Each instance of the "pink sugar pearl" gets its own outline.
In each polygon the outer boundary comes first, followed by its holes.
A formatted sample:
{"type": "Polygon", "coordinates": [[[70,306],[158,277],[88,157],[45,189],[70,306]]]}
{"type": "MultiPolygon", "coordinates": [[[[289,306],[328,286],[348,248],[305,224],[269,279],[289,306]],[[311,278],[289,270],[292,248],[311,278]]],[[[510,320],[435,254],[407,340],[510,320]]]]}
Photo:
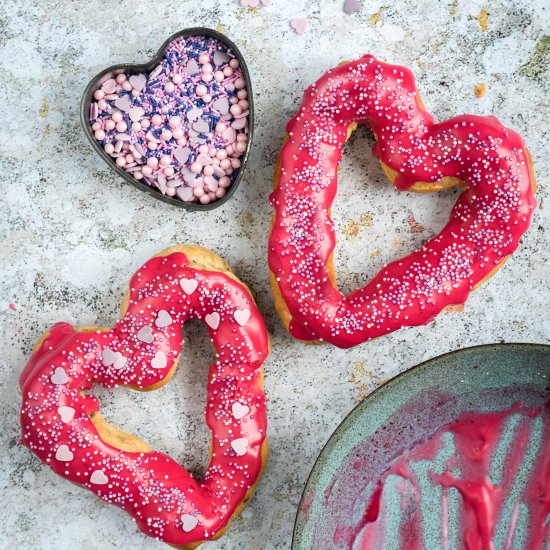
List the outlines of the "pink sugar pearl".
{"type": "Polygon", "coordinates": [[[129,81],[125,80],[122,84],[122,89],[128,92],[132,90],[133,89],[132,86],[129,81]]]}
{"type": "Polygon", "coordinates": [[[176,195],[176,190],[177,189],[168,187],[166,190],[166,195],[171,197],[176,195]]]}
{"type": "Polygon", "coordinates": [[[143,129],[146,129],[150,127],[150,120],[146,118],[145,118],[141,120],[141,125],[143,129]]]}
{"type": "Polygon", "coordinates": [[[226,170],[230,168],[231,166],[231,162],[229,159],[225,159],[220,162],[220,167],[224,170],[226,170]]]}
{"type": "Polygon", "coordinates": [[[207,94],[207,90],[206,86],[202,85],[198,85],[195,90],[195,93],[200,97],[205,96],[203,95],[207,94]]]}
{"type": "Polygon", "coordinates": [[[151,175],[153,173],[153,169],[148,165],[144,165],[141,170],[144,175],[147,176],[151,175]]]}
{"type": "Polygon", "coordinates": [[[206,94],[202,96],[202,98],[205,103],[209,103],[212,99],[212,98],[211,94],[206,94]]]}
{"type": "Polygon", "coordinates": [[[126,163],[130,164],[134,162],[135,160],[133,155],[129,153],[125,157],[126,163]]]}
{"type": "Polygon", "coordinates": [[[229,63],[230,67],[234,69],[238,68],[240,64],[238,59],[234,58],[232,59],[231,59],[229,63]]]}
{"type": "Polygon", "coordinates": [[[178,127],[175,127],[172,132],[172,137],[173,135],[174,139],[179,140],[184,136],[184,132],[182,128],[178,127]]]}
{"type": "Polygon", "coordinates": [[[224,197],[226,193],[226,189],[220,187],[219,186],[215,193],[216,198],[220,199],[224,197]]]}
{"type": "Polygon", "coordinates": [[[237,142],[247,142],[248,140],[247,135],[243,133],[239,133],[238,135],[237,133],[237,142]]]}
{"type": "Polygon", "coordinates": [[[213,67],[211,64],[207,62],[202,67],[202,72],[205,73],[212,73],[213,71],[213,67]]]}
{"type": "Polygon", "coordinates": [[[116,81],[119,85],[120,84],[127,80],[126,74],[122,73],[118,75],[117,74],[116,81]]]}
{"type": "Polygon", "coordinates": [[[177,74],[172,77],[173,84],[179,85],[183,82],[183,78],[182,75],[177,74]]]}
{"type": "Polygon", "coordinates": [[[219,186],[219,188],[228,188],[231,182],[230,178],[226,176],[224,176],[220,178],[218,182],[219,186]]]}
{"type": "Polygon", "coordinates": [[[126,160],[124,156],[123,156],[116,158],[116,165],[120,167],[124,167],[126,164],[126,160]]]}
{"type": "Polygon", "coordinates": [[[95,122],[92,126],[92,130],[96,131],[100,129],[101,129],[101,124],[99,122],[95,122]]]}
{"type": "Polygon", "coordinates": [[[223,160],[227,158],[227,151],[223,149],[221,149],[217,151],[216,156],[217,159],[222,161],[223,160]]]}
{"type": "Polygon", "coordinates": [[[229,66],[230,67],[225,67],[223,70],[223,74],[227,77],[228,77],[232,76],[234,72],[232,68],[229,66]]]}
{"type": "Polygon", "coordinates": [[[210,59],[210,55],[206,52],[204,52],[199,55],[198,60],[200,64],[204,64],[209,63],[210,59]]]}
{"type": "Polygon", "coordinates": [[[246,151],[247,145],[246,143],[241,141],[242,142],[237,142],[235,146],[234,147],[238,153],[243,153],[246,151]]]}
{"type": "Polygon", "coordinates": [[[152,151],[155,151],[158,147],[157,143],[150,141],[149,141],[147,145],[148,149],[152,151]]]}
{"type": "Polygon", "coordinates": [[[222,82],[224,79],[225,78],[223,72],[218,70],[214,74],[214,79],[218,82],[222,82]]]}
{"type": "Polygon", "coordinates": [[[169,155],[163,155],[160,160],[160,166],[165,167],[169,166],[171,163],[171,159],[169,155]]]}
{"type": "Polygon", "coordinates": [[[121,112],[119,111],[115,111],[112,115],[112,120],[116,123],[117,123],[123,120],[123,116],[121,112]]]}
{"type": "Polygon", "coordinates": [[[244,89],[237,91],[237,95],[238,99],[246,99],[247,97],[247,91],[244,89]]]}
{"type": "Polygon", "coordinates": [[[171,166],[164,169],[163,172],[166,177],[170,177],[174,175],[175,171],[173,167],[172,168],[171,166]]]}
{"type": "Polygon", "coordinates": [[[94,93],[94,97],[96,100],[100,100],[104,98],[105,97],[105,93],[101,90],[96,90],[94,93]]]}
{"type": "Polygon", "coordinates": [[[181,121],[179,117],[175,116],[169,118],[169,126],[174,129],[175,128],[181,127],[181,121]]]}
{"type": "Polygon", "coordinates": [[[141,125],[139,122],[133,122],[131,126],[131,128],[133,132],[137,132],[141,131],[142,126],[141,125]]]}
{"type": "Polygon", "coordinates": [[[116,128],[118,132],[125,132],[127,129],[127,125],[125,121],[122,120],[116,124],[116,128]]]}
{"type": "Polygon", "coordinates": [[[206,83],[210,83],[213,79],[214,78],[212,74],[211,73],[207,73],[202,76],[202,80],[206,83]]]}
{"type": "Polygon", "coordinates": [[[139,180],[143,179],[143,173],[140,171],[138,170],[134,172],[133,175],[135,179],[139,180]]]}
{"type": "Polygon", "coordinates": [[[201,204],[205,205],[210,203],[211,201],[209,195],[205,194],[201,196],[200,199],[199,198],[201,204]]]}
{"type": "Polygon", "coordinates": [[[202,169],[202,165],[198,162],[197,163],[196,161],[192,163],[190,167],[191,172],[197,174],[201,173],[202,169]]]}
{"type": "Polygon", "coordinates": [[[165,91],[168,93],[173,93],[175,90],[175,84],[172,82],[167,82],[164,87],[165,91]]]}
{"type": "Polygon", "coordinates": [[[105,152],[110,155],[114,152],[114,145],[111,143],[107,143],[104,147],[105,152]]]}
{"type": "Polygon", "coordinates": [[[103,110],[105,110],[107,107],[107,102],[103,99],[102,99],[98,101],[98,109],[103,110]]]}
{"type": "Polygon", "coordinates": [[[104,139],[106,135],[104,131],[99,129],[94,132],[94,136],[96,140],[100,141],[104,139]]]}
{"type": "Polygon", "coordinates": [[[238,104],[235,104],[231,106],[230,110],[231,114],[236,115],[234,116],[239,115],[242,113],[242,109],[241,108],[238,104]]]}
{"type": "Polygon", "coordinates": [[[151,117],[151,123],[155,126],[157,127],[161,125],[163,120],[162,116],[158,114],[156,114],[151,117]]]}
{"type": "Polygon", "coordinates": [[[241,89],[245,87],[245,82],[242,78],[238,78],[240,79],[235,80],[234,84],[237,89],[241,89]]]}
{"type": "Polygon", "coordinates": [[[216,125],[215,129],[216,133],[220,134],[224,132],[227,128],[228,127],[224,124],[220,122],[216,125]]]}
{"type": "Polygon", "coordinates": [[[249,107],[249,103],[246,99],[242,99],[238,101],[238,105],[241,109],[243,111],[247,110],[249,107]]]}
{"type": "Polygon", "coordinates": [[[154,169],[155,168],[158,166],[158,159],[155,157],[150,157],[147,161],[147,165],[152,168],[154,169]]]}
{"type": "Polygon", "coordinates": [[[204,189],[201,187],[194,187],[193,191],[193,195],[197,198],[198,198],[204,195],[204,189]]]}
{"type": "Polygon", "coordinates": [[[161,139],[165,141],[169,141],[172,138],[173,134],[170,130],[166,129],[163,129],[161,133],[161,139]]]}
{"type": "Polygon", "coordinates": [[[205,176],[211,176],[214,174],[214,170],[213,166],[209,165],[203,168],[203,172],[205,176]]]}

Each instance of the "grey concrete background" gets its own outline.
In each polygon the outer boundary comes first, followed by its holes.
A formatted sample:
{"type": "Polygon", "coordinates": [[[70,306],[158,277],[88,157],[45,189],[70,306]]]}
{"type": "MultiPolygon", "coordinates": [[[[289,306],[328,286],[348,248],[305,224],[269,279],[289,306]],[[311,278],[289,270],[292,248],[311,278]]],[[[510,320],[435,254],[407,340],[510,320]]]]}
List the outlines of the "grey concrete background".
{"type": "MultiPolygon", "coordinates": [[[[342,12],[343,0],[273,0],[272,7],[243,8],[237,0],[81,2],[68,0],[4,1],[0,3],[0,140],[2,200],[0,204],[0,332],[2,340],[0,363],[0,548],[45,549],[165,548],[139,533],[127,515],[57,477],[18,442],[20,397],[17,380],[37,336],[51,324],[61,319],[77,324],[111,325],[116,319],[120,299],[132,272],[157,251],[174,243],[200,243],[223,255],[253,290],[271,333],[273,352],[265,367],[269,407],[271,456],[267,471],[251,504],[220,541],[204,545],[204,549],[289,549],[294,517],[308,473],[327,438],[351,408],[386,379],[432,356],[466,346],[494,342],[548,342],[550,338],[548,264],[550,259],[548,189],[550,58],[549,9],[545,0],[430,1],[399,0],[389,3],[363,0],[363,11],[350,17],[342,12]],[[305,87],[329,67],[367,52],[413,69],[425,104],[439,121],[460,113],[494,114],[521,134],[532,152],[539,184],[537,211],[518,251],[497,276],[472,295],[462,313],[444,313],[428,326],[401,331],[345,352],[329,346],[308,347],[288,338],[275,314],[267,276],[266,243],[271,211],[267,201],[274,162],[283,137],[285,121],[295,112],[305,87]],[[257,125],[251,160],[240,189],[228,204],[212,212],[189,213],[160,203],[122,183],[92,151],[78,124],[78,101],[87,82],[100,69],[113,63],[146,61],[173,31],[197,25],[219,28],[237,43],[249,64],[254,84],[257,125]],[[293,17],[307,17],[310,24],[305,34],[299,37],[288,24],[293,17]],[[473,88],[485,82],[485,97],[477,99],[473,88]],[[482,29],[484,9],[488,14],[486,32],[482,29]]],[[[366,282],[384,263],[404,255],[442,228],[456,195],[418,196],[393,190],[369,151],[372,143],[366,130],[359,130],[346,147],[339,193],[333,212],[340,238],[335,261],[341,286],[347,291],[366,282]]],[[[172,382],[158,392],[146,395],[124,390],[98,391],[105,417],[127,431],[136,433],[199,474],[206,466],[209,436],[202,418],[206,372],[212,352],[203,326],[189,324],[183,362],[172,382]]]]}

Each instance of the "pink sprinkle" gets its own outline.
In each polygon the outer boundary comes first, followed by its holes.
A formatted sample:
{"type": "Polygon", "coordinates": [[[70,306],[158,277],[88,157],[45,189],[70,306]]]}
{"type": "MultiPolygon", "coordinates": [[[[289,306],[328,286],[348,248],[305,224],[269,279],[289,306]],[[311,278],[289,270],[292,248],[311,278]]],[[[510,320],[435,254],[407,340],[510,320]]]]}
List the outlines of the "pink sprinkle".
{"type": "Polygon", "coordinates": [[[306,30],[308,27],[308,20],[305,18],[295,18],[290,21],[290,23],[295,32],[299,34],[303,34],[306,30]]]}
{"type": "Polygon", "coordinates": [[[14,303],[10,303],[9,306],[10,309],[14,311],[16,311],[16,307],[14,303]]]}
{"type": "Polygon", "coordinates": [[[362,6],[360,2],[357,0],[345,0],[343,9],[346,14],[350,15],[354,13],[359,12],[362,10],[362,6]]]}

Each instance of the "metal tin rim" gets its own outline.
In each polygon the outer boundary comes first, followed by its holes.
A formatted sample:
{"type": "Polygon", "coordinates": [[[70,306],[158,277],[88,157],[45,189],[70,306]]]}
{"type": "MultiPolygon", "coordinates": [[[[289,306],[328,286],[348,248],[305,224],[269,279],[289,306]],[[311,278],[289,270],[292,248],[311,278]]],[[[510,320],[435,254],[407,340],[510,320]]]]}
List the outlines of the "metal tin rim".
{"type": "Polygon", "coordinates": [[[98,154],[125,182],[163,202],[191,211],[205,211],[212,210],[224,204],[231,198],[238,188],[248,161],[253,139],[254,127],[254,110],[252,86],[250,75],[245,60],[238,48],[229,38],[217,31],[204,27],[194,27],[181,30],[175,33],[165,41],[151,60],[142,64],[135,64],[127,63],[114,65],[102,70],[92,78],[86,87],[82,96],[80,107],[80,121],[87,139],[98,154]],[[234,181],[229,188],[225,196],[208,205],[188,203],[172,197],[165,196],[155,188],[132,177],[114,163],[112,158],[100,147],[94,138],[89,119],[89,107],[93,94],[98,87],[99,82],[107,73],[134,72],[150,72],[162,59],[167,46],[175,39],[189,36],[207,36],[218,40],[228,47],[240,62],[245,80],[249,104],[249,113],[248,117],[249,129],[247,147],[241,159],[241,165],[234,181]]]}

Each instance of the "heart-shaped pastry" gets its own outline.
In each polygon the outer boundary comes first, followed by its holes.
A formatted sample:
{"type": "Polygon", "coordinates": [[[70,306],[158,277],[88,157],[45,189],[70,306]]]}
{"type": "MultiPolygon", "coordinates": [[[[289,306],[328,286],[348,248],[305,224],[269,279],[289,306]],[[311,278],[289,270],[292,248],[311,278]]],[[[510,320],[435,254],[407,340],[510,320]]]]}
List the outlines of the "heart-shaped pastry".
{"type": "Polygon", "coordinates": [[[21,411],[22,442],[59,475],[93,492],[106,501],[126,510],[145,534],[179,547],[194,548],[201,542],[218,538],[253,494],[267,460],[267,424],[262,365],[268,354],[268,338],[264,323],[246,287],[236,278],[222,259],[203,248],[176,246],[147,261],[130,280],[130,292],[123,299],[121,320],[111,329],[92,327],[75,328],[60,322],[42,336],[20,378],[23,401],[21,411]],[[182,344],[181,325],[190,318],[205,320],[218,358],[210,368],[207,387],[206,421],[212,432],[211,461],[203,480],[197,480],[167,455],[150,449],[144,441],[119,431],[101,418],[98,401],[88,393],[96,383],[107,387],[122,386],[142,390],[152,390],[163,386],[174,374],[182,344]],[[235,312],[247,312],[245,325],[236,320],[235,312]],[[117,369],[117,353],[127,359],[123,369],[117,369]]]}
{"type": "Polygon", "coordinates": [[[324,341],[346,348],[404,327],[426,324],[447,306],[464,303],[471,291],[492,275],[517,248],[520,238],[527,229],[535,206],[534,181],[529,154],[520,136],[505,127],[494,117],[462,116],[436,124],[419,99],[412,73],[403,67],[388,65],[367,54],[359,60],[343,64],[329,71],[307,90],[298,113],[287,125],[287,137],[276,166],[271,201],[275,211],[268,247],[270,275],[277,309],[287,329],[295,337],[304,341],[324,341]],[[458,187],[464,189],[451,212],[450,220],[442,231],[419,250],[386,266],[365,286],[346,296],[337,289],[332,257],[336,239],[330,209],[336,193],[338,168],[345,141],[359,122],[369,125],[376,137],[375,154],[380,157],[383,169],[398,189],[426,192],[458,187]]]}
{"type": "Polygon", "coordinates": [[[103,159],[128,182],[162,200],[192,210],[213,208],[225,202],[235,192],[248,157],[253,127],[253,108],[250,78],[243,58],[235,45],[224,36],[210,29],[188,29],[171,36],[161,48],[153,60],[145,65],[121,65],[104,70],[91,81],[84,94],[81,109],[82,124],[89,139],[103,159]]]}

